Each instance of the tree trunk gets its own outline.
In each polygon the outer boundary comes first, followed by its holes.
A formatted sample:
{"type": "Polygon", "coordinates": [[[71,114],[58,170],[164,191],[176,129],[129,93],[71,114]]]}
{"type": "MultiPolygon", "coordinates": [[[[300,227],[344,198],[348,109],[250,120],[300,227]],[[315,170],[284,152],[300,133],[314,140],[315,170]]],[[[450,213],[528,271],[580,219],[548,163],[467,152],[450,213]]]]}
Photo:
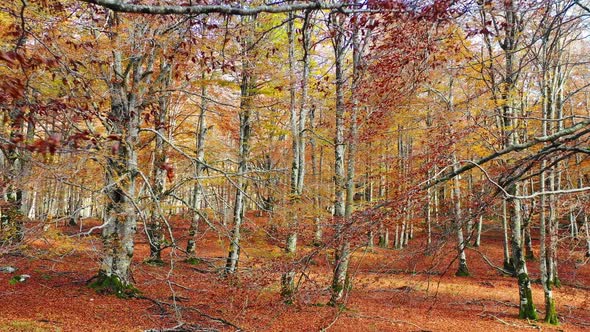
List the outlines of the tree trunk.
{"type": "MultiPolygon", "coordinates": [[[[241,228],[244,215],[246,180],[245,175],[247,171],[250,148],[252,105],[252,100],[256,85],[256,81],[253,75],[254,61],[249,53],[252,43],[252,36],[248,35],[244,40],[242,47],[242,70],[241,95],[239,121],[240,125],[239,136],[239,150],[238,157],[239,161],[237,173],[235,202],[234,206],[233,217],[234,226],[232,231],[230,247],[225,269],[225,274],[232,274],[236,272],[238,263],[240,250],[241,228]]],[[[242,19],[245,24],[251,24],[251,18],[243,17],[242,19]]]]}
{"type": "MultiPolygon", "coordinates": [[[[536,312],[532,297],[532,292],[530,280],[529,278],[524,255],[522,251],[522,243],[521,239],[522,229],[522,216],[521,203],[519,199],[514,198],[510,199],[511,210],[511,243],[513,267],[518,279],[519,299],[519,318],[524,319],[532,319],[536,320],[538,318],[536,312]]],[[[515,184],[511,190],[511,194],[516,196],[520,195],[520,184],[515,184]]]]}
{"type": "MultiPolygon", "coordinates": [[[[140,111],[136,108],[137,102],[137,91],[128,94],[122,82],[113,80],[110,86],[111,100],[111,109],[109,134],[120,137],[120,140],[112,143],[112,155],[107,157],[106,182],[105,191],[107,202],[104,213],[106,226],[102,230],[104,253],[98,275],[94,279],[90,286],[100,291],[113,293],[123,297],[133,294],[132,282],[130,269],[134,248],[134,237],[136,233],[137,212],[135,208],[136,188],[136,178],[138,174],[138,156],[136,148],[138,141],[140,111]]],[[[140,58],[134,58],[132,65],[133,83],[138,84],[142,79],[143,74],[140,58]]],[[[114,76],[123,74],[122,56],[121,51],[114,51],[114,76]]]]}
{"type": "MultiPolygon", "coordinates": [[[[303,58],[302,89],[300,106],[298,115],[296,109],[295,59],[295,37],[294,24],[295,14],[289,13],[288,31],[289,50],[288,48],[289,66],[290,90],[290,120],[292,136],[292,146],[293,154],[291,172],[290,209],[288,213],[290,222],[290,232],[287,239],[286,248],[287,253],[292,254],[296,252],[297,244],[299,216],[300,215],[299,208],[304,185],[306,141],[305,135],[307,118],[308,111],[307,106],[307,88],[309,68],[308,53],[310,49],[310,38],[309,11],[305,16],[302,30],[303,48],[304,53],[303,58]]],[[[284,301],[292,304],[295,291],[295,271],[289,270],[282,276],[282,289],[281,293],[284,301]]]]}
{"type": "Polygon", "coordinates": [[[509,242],[508,235],[508,218],[507,203],[505,198],[502,202],[502,218],[503,240],[503,250],[504,260],[503,265],[504,269],[513,273],[514,273],[513,268],[510,252],[509,242]]]}
{"type": "Polygon", "coordinates": [[[481,239],[483,220],[483,215],[480,215],[478,221],[477,226],[477,230],[476,237],[474,243],[474,247],[480,247],[481,245],[481,239]]]}
{"type": "MultiPolygon", "coordinates": [[[[470,275],[467,263],[466,255],[465,250],[465,246],[466,242],[463,235],[463,213],[461,205],[461,200],[460,177],[455,175],[453,183],[454,216],[454,226],[457,237],[458,244],[457,247],[459,264],[458,269],[455,274],[457,276],[468,276],[470,275]]],[[[455,171],[459,168],[459,164],[455,155],[453,155],[453,167],[455,171]]]]}
{"type": "MultiPolygon", "coordinates": [[[[203,82],[201,88],[201,102],[199,115],[198,126],[195,134],[196,146],[196,155],[197,159],[194,168],[195,183],[192,189],[191,216],[191,221],[188,232],[189,237],[186,250],[187,254],[187,262],[192,263],[197,263],[196,248],[196,235],[198,231],[199,224],[202,217],[202,202],[204,199],[204,190],[203,185],[200,179],[204,174],[205,168],[205,144],[207,128],[206,122],[207,102],[207,88],[205,82],[203,82]]],[[[202,72],[201,79],[205,81],[205,74],[202,72]]],[[[225,211],[225,206],[221,208],[225,211]]]]}
{"type": "MultiPolygon", "coordinates": [[[[168,136],[167,133],[168,120],[169,92],[158,97],[158,112],[155,127],[156,132],[152,170],[151,189],[152,203],[151,201],[147,225],[147,233],[150,250],[150,255],[146,262],[156,265],[162,265],[163,263],[161,256],[162,246],[165,240],[162,225],[162,220],[166,217],[162,214],[161,205],[165,186],[167,161],[166,150],[164,143],[164,138],[168,136]]],[[[169,88],[171,79],[171,66],[163,60],[160,66],[160,74],[162,78],[164,91],[169,88]]]]}
{"type": "Polygon", "coordinates": [[[334,173],[334,192],[335,196],[334,205],[334,214],[336,245],[334,256],[334,267],[329,305],[335,306],[342,304],[343,297],[347,286],[347,273],[350,251],[350,247],[349,242],[344,233],[345,213],[345,197],[346,189],[345,166],[345,148],[344,133],[345,129],[344,116],[344,86],[345,80],[343,71],[345,46],[344,35],[342,31],[342,17],[338,15],[333,15],[331,24],[333,25],[334,33],[333,42],[335,58],[336,93],[335,122],[335,135],[334,142],[335,150],[334,173]]]}
{"type": "MultiPolygon", "coordinates": [[[[544,193],[541,197],[540,235],[540,241],[539,258],[541,279],[541,283],[543,287],[545,304],[545,321],[551,324],[557,324],[558,320],[552,290],[552,284],[549,275],[549,266],[550,262],[547,247],[547,218],[545,210],[546,202],[546,195],[544,193]]],[[[541,166],[540,183],[540,191],[544,192],[546,188],[546,178],[544,169],[546,168],[546,161],[543,161],[541,166]]]]}

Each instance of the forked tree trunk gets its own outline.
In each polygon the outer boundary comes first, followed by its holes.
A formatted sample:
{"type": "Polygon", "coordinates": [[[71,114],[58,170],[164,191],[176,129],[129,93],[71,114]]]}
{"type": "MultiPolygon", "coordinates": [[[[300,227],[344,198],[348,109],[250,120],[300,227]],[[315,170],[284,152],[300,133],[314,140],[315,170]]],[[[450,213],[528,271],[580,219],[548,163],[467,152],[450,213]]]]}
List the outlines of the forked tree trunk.
{"type": "MultiPolygon", "coordinates": [[[[9,144],[7,148],[2,147],[1,153],[3,157],[1,166],[5,167],[3,174],[6,178],[0,180],[3,184],[8,184],[7,188],[2,188],[5,204],[0,204],[0,247],[7,244],[16,245],[24,239],[25,233],[25,225],[24,221],[28,214],[29,207],[25,200],[29,194],[19,182],[19,180],[27,177],[30,173],[30,157],[31,153],[25,149],[17,147],[10,147],[9,144]]],[[[19,136],[25,136],[27,142],[32,142],[35,134],[35,123],[32,114],[26,122],[25,118],[24,108],[17,106],[4,116],[9,119],[10,135],[12,140],[19,136]]]]}
{"type": "MultiPolygon", "coordinates": [[[[106,157],[106,181],[105,192],[107,200],[103,214],[105,219],[102,234],[104,251],[98,275],[94,278],[90,286],[101,291],[112,292],[119,296],[126,296],[135,293],[130,269],[134,251],[134,238],[137,226],[137,215],[142,212],[137,208],[137,187],[136,179],[139,174],[138,157],[139,132],[141,117],[140,106],[151,82],[155,48],[148,42],[136,42],[131,47],[132,56],[123,56],[122,51],[118,49],[113,51],[113,62],[110,77],[105,77],[105,81],[108,86],[111,100],[111,111],[104,123],[109,135],[118,139],[111,142],[111,154],[106,157]]],[[[148,33],[149,26],[141,24],[134,24],[130,27],[136,35],[142,36],[148,33]]],[[[113,34],[115,44],[124,43],[117,34],[113,34]]]]}
{"type": "MultiPolygon", "coordinates": [[[[111,150],[113,154],[107,157],[106,181],[105,192],[107,199],[104,215],[105,226],[102,230],[104,253],[98,275],[94,279],[90,286],[101,291],[111,292],[124,297],[133,293],[130,267],[134,250],[134,237],[136,233],[137,211],[135,207],[136,189],[136,178],[138,174],[138,156],[136,148],[138,141],[140,112],[137,108],[137,91],[128,94],[121,80],[113,80],[110,86],[111,100],[111,109],[109,134],[120,137],[119,141],[113,142],[111,150]]],[[[143,72],[141,58],[134,58],[132,66],[133,83],[138,85],[142,80],[143,72]]],[[[114,51],[113,76],[122,75],[123,71],[121,51],[114,51]]]]}

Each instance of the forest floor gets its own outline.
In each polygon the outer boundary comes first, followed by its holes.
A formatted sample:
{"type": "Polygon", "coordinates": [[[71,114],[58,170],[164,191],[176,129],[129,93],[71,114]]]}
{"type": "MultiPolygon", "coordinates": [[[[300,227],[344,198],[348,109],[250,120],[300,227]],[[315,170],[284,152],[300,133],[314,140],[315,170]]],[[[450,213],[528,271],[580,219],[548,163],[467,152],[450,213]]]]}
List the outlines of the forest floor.
{"type": "MultiPolygon", "coordinates": [[[[518,319],[518,295],[515,279],[498,273],[485,262],[479,253],[472,250],[467,251],[471,277],[455,277],[456,262],[452,243],[446,244],[430,255],[424,255],[425,241],[419,232],[406,249],[398,250],[375,248],[370,251],[361,248],[355,252],[350,268],[353,278],[353,287],[342,310],[325,305],[329,297],[328,287],[331,273],[331,255],[324,252],[309,261],[300,279],[299,291],[294,305],[282,304],[279,293],[280,268],[286,259],[264,226],[266,218],[251,217],[246,227],[238,276],[228,279],[221,276],[228,242],[216,232],[208,230],[198,240],[199,264],[192,265],[185,262],[182,252],[166,250],[164,254],[165,266],[153,266],[143,263],[149,251],[144,235],[139,233],[134,260],[133,278],[143,297],[132,299],[120,299],[114,296],[98,294],[85,285],[96,274],[99,264],[100,239],[97,234],[83,237],[71,236],[81,231],[76,227],[58,226],[29,242],[19,253],[0,257],[0,266],[13,266],[19,269],[14,274],[0,273],[0,331],[131,331],[172,329],[182,321],[184,330],[205,331],[228,331],[240,329],[247,331],[397,331],[484,331],[543,330],[586,331],[590,329],[590,263],[584,260],[582,249],[562,248],[563,258],[560,262],[560,277],[564,285],[554,291],[561,325],[557,326],[518,319]],[[17,274],[31,275],[25,282],[11,283],[10,279],[17,274]]],[[[502,259],[501,233],[490,225],[486,225],[480,250],[496,264],[501,265],[502,259]]],[[[535,305],[541,318],[544,311],[542,285],[533,283],[535,305]]],[[[172,220],[180,242],[188,227],[188,221],[172,220]]],[[[528,262],[531,279],[538,279],[538,261],[528,262]]],[[[86,220],[82,226],[85,231],[97,223],[86,220]]],[[[302,251],[311,251],[313,247],[306,247],[302,251]]]]}

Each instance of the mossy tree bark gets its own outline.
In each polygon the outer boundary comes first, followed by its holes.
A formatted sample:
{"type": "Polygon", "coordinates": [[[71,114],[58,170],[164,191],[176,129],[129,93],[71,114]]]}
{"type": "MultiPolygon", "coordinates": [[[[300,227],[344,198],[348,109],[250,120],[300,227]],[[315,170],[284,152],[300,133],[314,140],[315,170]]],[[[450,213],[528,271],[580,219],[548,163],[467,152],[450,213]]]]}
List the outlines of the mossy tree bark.
{"type": "Polygon", "coordinates": [[[139,174],[138,160],[139,129],[141,118],[141,105],[148,102],[145,95],[152,83],[153,65],[156,47],[148,40],[139,38],[149,33],[150,25],[137,21],[126,26],[135,38],[131,46],[119,32],[118,19],[113,19],[110,27],[115,33],[111,34],[113,46],[111,70],[105,74],[104,80],[109,89],[111,105],[109,116],[103,119],[103,123],[110,137],[116,138],[111,141],[110,154],[106,158],[105,180],[106,180],[105,192],[107,200],[104,210],[104,225],[102,229],[103,255],[99,271],[91,286],[120,295],[132,289],[131,264],[134,251],[134,238],[137,226],[137,216],[140,212],[137,208],[137,178],[139,174]],[[130,55],[124,55],[123,50],[129,48],[130,55]]]}
{"type": "MultiPolygon", "coordinates": [[[[522,216],[521,203],[519,199],[513,198],[509,200],[510,205],[511,225],[511,242],[513,269],[517,275],[519,295],[519,318],[524,319],[538,319],[535,307],[533,302],[531,284],[528,274],[525,258],[522,249],[522,216]]],[[[519,184],[515,184],[509,191],[511,194],[517,196],[520,192],[519,184]]]]}
{"type": "MultiPolygon", "coordinates": [[[[545,304],[545,322],[552,324],[557,324],[558,321],[552,289],[552,284],[549,277],[548,264],[550,264],[547,247],[547,242],[548,238],[547,233],[548,221],[545,209],[546,201],[546,195],[541,195],[541,203],[540,228],[540,235],[539,233],[540,240],[539,257],[541,281],[543,287],[545,304]]],[[[546,161],[543,161],[541,166],[540,183],[540,188],[541,192],[545,191],[546,173],[543,171],[546,167],[546,161]]]]}

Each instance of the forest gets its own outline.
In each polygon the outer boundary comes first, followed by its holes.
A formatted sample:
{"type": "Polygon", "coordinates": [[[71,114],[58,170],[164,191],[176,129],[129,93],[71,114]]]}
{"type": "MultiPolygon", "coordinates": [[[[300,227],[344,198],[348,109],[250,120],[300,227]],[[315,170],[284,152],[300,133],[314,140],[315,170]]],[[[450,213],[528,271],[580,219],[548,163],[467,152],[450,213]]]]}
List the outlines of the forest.
{"type": "Polygon", "coordinates": [[[590,0],[235,0],[16,0],[0,2],[0,331],[498,331],[527,330],[586,331],[590,325],[590,0]]]}

